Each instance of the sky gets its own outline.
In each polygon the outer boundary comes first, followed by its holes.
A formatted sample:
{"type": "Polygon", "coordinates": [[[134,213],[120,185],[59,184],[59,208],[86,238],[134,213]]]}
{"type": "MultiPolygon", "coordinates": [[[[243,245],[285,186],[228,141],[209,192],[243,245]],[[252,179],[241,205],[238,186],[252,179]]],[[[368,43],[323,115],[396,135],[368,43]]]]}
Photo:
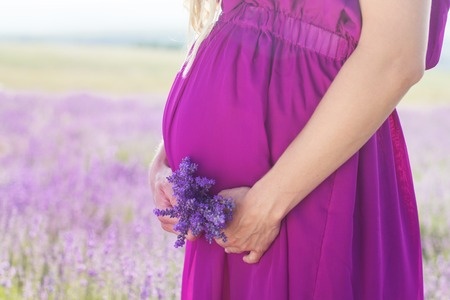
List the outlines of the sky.
{"type": "Polygon", "coordinates": [[[163,30],[182,31],[187,29],[187,13],[183,6],[183,0],[0,0],[0,35],[20,34],[25,35],[50,35],[68,33],[94,33],[111,32],[134,31],[155,32],[163,30]]]}
{"type": "MultiPolygon", "coordinates": [[[[187,12],[183,5],[184,0],[0,0],[0,35],[31,35],[35,36],[46,35],[57,35],[70,33],[83,34],[134,32],[142,32],[157,33],[163,31],[182,32],[187,30],[187,12]]],[[[446,44],[450,44],[450,20],[447,25],[446,44]]]]}

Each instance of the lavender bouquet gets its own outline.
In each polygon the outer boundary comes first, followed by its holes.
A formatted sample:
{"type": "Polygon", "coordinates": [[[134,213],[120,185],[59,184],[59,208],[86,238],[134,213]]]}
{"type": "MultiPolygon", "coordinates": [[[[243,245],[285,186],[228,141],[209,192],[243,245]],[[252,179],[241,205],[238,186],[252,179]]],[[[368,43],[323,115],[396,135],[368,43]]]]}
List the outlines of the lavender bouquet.
{"type": "Polygon", "coordinates": [[[198,236],[203,233],[210,244],[214,238],[220,238],[226,242],[226,237],[223,231],[227,222],[232,219],[232,212],[235,206],[233,200],[219,195],[211,195],[209,191],[211,187],[215,184],[215,180],[202,177],[194,176],[197,169],[198,165],[192,162],[189,157],[185,157],[181,162],[177,171],[167,178],[169,182],[173,184],[173,188],[174,194],[177,199],[177,205],[171,208],[154,210],[155,215],[160,216],[168,216],[172,218],[179,218],[179,222],[173,227],[179,234],[175,243],[176,248],[181,247],[185,244],[186,236],[190,230],[194,236],[198,236]]]}

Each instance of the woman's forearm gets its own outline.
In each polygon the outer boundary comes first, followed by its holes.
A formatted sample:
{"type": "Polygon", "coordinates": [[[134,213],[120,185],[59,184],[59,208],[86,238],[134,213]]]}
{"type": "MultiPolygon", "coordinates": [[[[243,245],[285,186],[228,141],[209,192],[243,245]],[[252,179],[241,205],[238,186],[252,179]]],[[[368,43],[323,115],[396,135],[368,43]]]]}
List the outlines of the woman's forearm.
{"type": "Polygon", "coordinates": [[[269,194],[273,194],[274,205],[273,210],[279,218],[284,217],[299,201],[305,197],[326,178],[363,146],[393,110],[418,75],[411,75],[411,79],[405,78],[400,74],[388,74],[393,70],[385,70],[373,64],[361,68],[361,63],[365,62],[364,54],[355,53],[342,70],[305,127],[280,158],[270,172],[257,183],[269,190],[269,194]]]}
{"type": "MultiPolygon", "coordinates": [[[[270,199],[271,210],[275,219],[281,219],[297,204],[364,145],[386,119],[410,87],[419,80],[423,73],[425,52],[426,36],[416,35],[413,41],[384,44],[394,37],[382,36],[377,40],[371,32],[367,42],[362,35],[361,43],[342,68],[309,121],[301,132],[282,155],[275,165],[255,186],[259,188],[265,199],[270,199]]],[[[406,20],[406,25],[402,23],[398,26],[407,26],[413,21],[406,20]]],[[[420,32],[427,30],[425,25],[420,25],[420,32]]],[[[425,5],[425,12],[416,12],[421,16],[427,13],[425,5]]],[[[415,22],[427,22],[426,18],[418,21],[416,17],[415,22]]],[[[370,22],[367,30],[372,31],[370,22]]]]}

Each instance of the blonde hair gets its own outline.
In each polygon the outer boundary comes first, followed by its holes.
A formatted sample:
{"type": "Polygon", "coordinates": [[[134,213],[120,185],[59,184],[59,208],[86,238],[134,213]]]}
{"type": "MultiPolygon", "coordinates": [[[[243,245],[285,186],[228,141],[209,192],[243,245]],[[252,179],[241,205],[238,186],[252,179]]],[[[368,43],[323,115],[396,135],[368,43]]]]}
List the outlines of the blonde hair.
{"type": "Polygon", "coordinates": [[[186,0],[186,4],[188,8],[189,12],[189,23],[190,27],[194,34],[193,41],[189,48],[190,48],[186,61],[186,65],[184,70],[183,75],[186,75],[191,67],[199,48],[201,44],[211,31],[220,13],[220,8],[221,0],[186,0]]]}

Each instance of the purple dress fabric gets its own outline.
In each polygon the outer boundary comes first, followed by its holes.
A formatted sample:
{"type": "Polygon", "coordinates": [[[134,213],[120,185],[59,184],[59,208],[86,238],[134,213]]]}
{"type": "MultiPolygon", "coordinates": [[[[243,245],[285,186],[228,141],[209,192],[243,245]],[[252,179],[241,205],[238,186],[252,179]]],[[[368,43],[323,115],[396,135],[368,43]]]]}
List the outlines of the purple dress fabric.
{"type": "MultiPolygon", "coordinates": [[[[232,187],[251,186],[268,171],[307,122],[335,76],[357,45],[361,27],[361,16],[358,0],[223,0],[223,12],[213,30],[200,48],[191,69],[186,77],[178,74],[169,95],[164,114],[163,127],[164,142],[170,166],[175,169],[183,157],[188,156],[198,163],[200,175],[216,179],[215,192],[232,187]]],[[[398,117],[395,111],[362,149],[330,176],[289,213],[282,223],[280,234],[258,264],[252,265],[243,263],[241,254],[226,254],[222,248],[201,238],[186,245],[182,290],[182,299],[208,300],[223,299],[249,300],[276,299],[423,299],[421,248],[417,210],[407,153],[398,117]]]]}

